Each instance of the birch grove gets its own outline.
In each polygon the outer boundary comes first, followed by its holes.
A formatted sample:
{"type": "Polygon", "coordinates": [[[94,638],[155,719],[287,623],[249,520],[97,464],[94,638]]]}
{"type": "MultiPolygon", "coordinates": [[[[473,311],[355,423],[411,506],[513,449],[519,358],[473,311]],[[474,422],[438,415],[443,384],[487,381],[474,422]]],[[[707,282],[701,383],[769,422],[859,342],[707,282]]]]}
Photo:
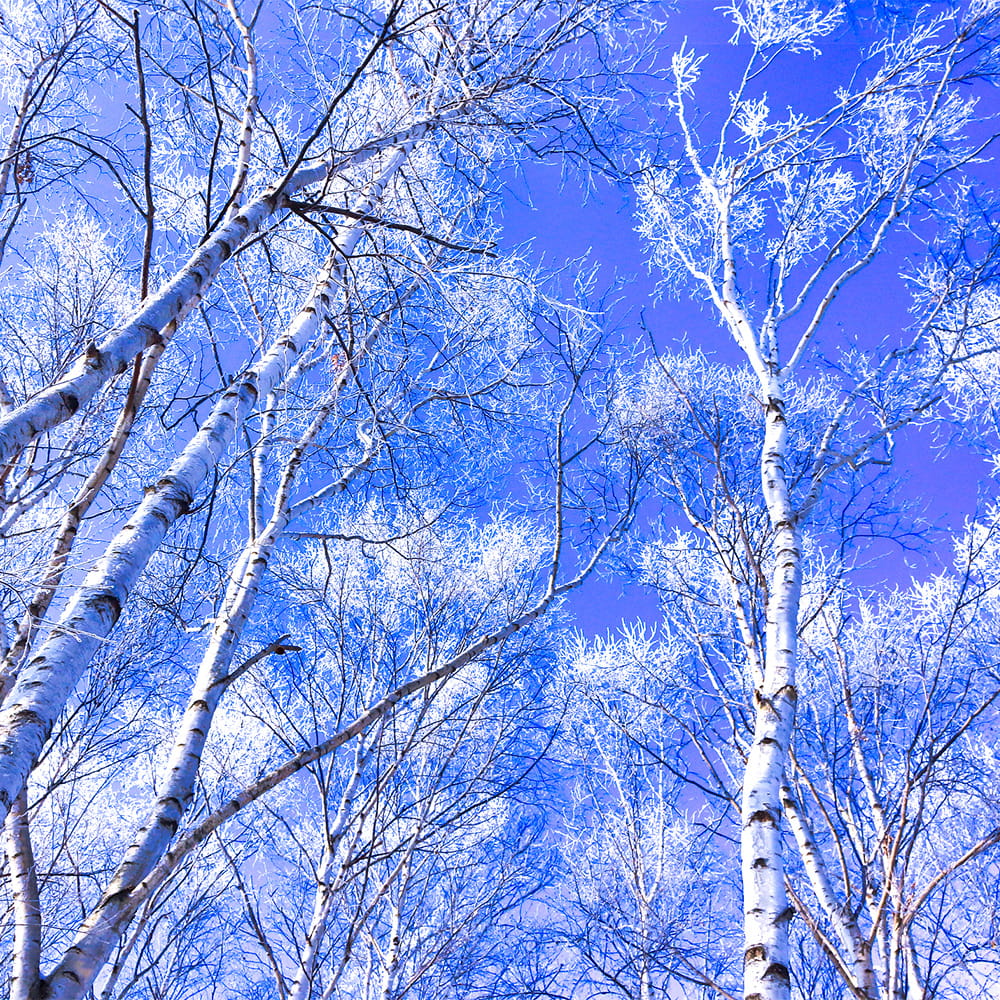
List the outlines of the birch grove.
{"type": "Polygon", "coordinates": [[[997,471],[1000,234],[992,179],[1000,10],[992,0],[906,5],[760,0],[713,5],[616,0],[404,0],[116,3],[0,1],[0,819],[0,971],[14,1000],[219,997],[223,1000],[735,1000],[985,1000],[1000,989],[997,511],[989,481],[947,533],[926,522],[907,472],[949,451],[997,471]],[[667,310],[645,314],[638,275],[610,273],[617,246],[585,246],[564,206],[591,195],[618,202],[667,310]],[[510,205],[540,165],[562,171],[561,200],[535,215],[572,259],[567,265],[505,238],[510,205]],[[643,614],[618,594],[651,596],[643,614]]]}
{"type": "Polygon", "coordinates": [[[609,431],[606,348],[590,307],[558,302],[522,258],[495,253],[490,205],[499,168],[548,132],[574,142],[580,99],[610,100],[617,5],[392,4],[341,8],[146,7],[4,7],[6,79],[16,100],[2,176],[7,250],[2,423],[4,584],[2,774],[11,909],[11,995],[69,997],[208,988],[235,980],[285,996],[338,996],[365,981],[386,998],[460,963],[458,945],[495,950],[471,924],[504,914],[534,890],[520,850],[487,857],[464,828],[531,829],[509,811],[504,779],[533,738],[501,716],[528,717],[500,682],[520,663],[529,687],[544,616],[587,577],[633,515],[636,459],[609,431]],[[321,844],[306,940],[275,908],[287,835],[306,864],[321,844]],[[510,867],[488,895],[458,877],[461,865],[510,867]],[[454,917],[430,943],[413,914],[440,905],[454,917]],[[252,864],[274,871],[267,915],[253,889],[252,864]],[[239,942],[210,962],[198,937],[230,934],[239,942]],[[264,808],[250,842],[231,835],[244,811],[264,808]],[[596,43],[608,64],[580,72],[583,50],[596,43]],[[263,980],[247,971],[244,949],[268,959],[263,980]],[[91,870],[84,883],[64,878],[68,857],[91,870]],[[440,857],[450,857],[453,886],[440,885],[440,857]]]}

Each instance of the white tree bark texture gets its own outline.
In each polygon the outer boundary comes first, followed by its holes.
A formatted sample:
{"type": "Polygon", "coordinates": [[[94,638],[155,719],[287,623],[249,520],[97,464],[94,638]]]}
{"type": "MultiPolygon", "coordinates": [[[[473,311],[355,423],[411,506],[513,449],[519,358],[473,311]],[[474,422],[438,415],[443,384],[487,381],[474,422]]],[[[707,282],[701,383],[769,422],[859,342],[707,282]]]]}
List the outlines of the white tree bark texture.
{"type": "MultiPolygon", "coordinates": [[[[355,248],[365,229],[359,223],[344,232],[329,256],[303,309],[253,370],[242,377],[221,396],[207,419],[166,473],[147,493],[146,497],[77,590],[60,619],[36,654],[25,664],[0,713],[0,816],[5,816],[31,770],[57,718],[100,645],[113,628],[136,581],[176,520],[188,511],[195,496],[229,446],[237,427],[260,399],[270,392],[299,353],[321,331],[336,271],[355,248]]],[[[407,153],[398,150],[365,198],[365,205],[373,206],[407,153]]]]}
{"type": "Polygon", "coordinates": [[[773,382],[767,395],[765,434],[761,460],[762,488],[775,533],[774,546],[775,562],[767,611],[767,644],[763,685],[755,691],[754,732],[746,766],[741,808],[742,817],[741,856],[744,897],[744,1000],[790,1000],[789,922],[794,912],[786,893],[781,831],[781,789],[792,734],[797,696],[795,685],[798,615],[801,587],[801,558],[797,526],[784,475],[784,463],[788,444],[784,404],[773,382]]]}
{"type": "MultiPolygon", "coordinates": [[[[423,122],[379,141],[337,162],[326,159],[317,164],[305,165],[249,201],[233,218],[220,227],[192,256],[170,281],[145,301],[124,325],[110,334],[99,344],[90,344],[65,377],[0,418],[0,466],[10,462],[32,439],[68,420],[111,379],[124,371],[138,353],[160,342],[169,324],[179,325],[209,287],[226,260],[278,210],[289,195],[311,185],[327,182],[333,174],[363,163],[386,150],[412,142],[448,116],[447,112],[433,122],[423,122]]],[[[360,207],[361,214],[372,209],[360,207]]]]}
{"type": "Polygon", "coordinates": [[[829,873],[822,851],[817,845],[808,819],[797,800],[791,787],[786,784],[782,789],[783,808],[796,842],[798,852],[816,897],[834,928],[845,959],[844,964],[857,995],[865,1000],[876,1000],[873,969],[869,943],[863,934],[849,906],[840,899],[829,873]]]}
{"type": "Polygon", "coordinates": [[[42,942],[42,929],[38,882],[29,830],[26,794],[21,792],[6,819],[5,828],[6,851],[13,892],[15,935],[13,945],[11,979],[11,1000],[38,1000],[38,976],[42,942]]]}

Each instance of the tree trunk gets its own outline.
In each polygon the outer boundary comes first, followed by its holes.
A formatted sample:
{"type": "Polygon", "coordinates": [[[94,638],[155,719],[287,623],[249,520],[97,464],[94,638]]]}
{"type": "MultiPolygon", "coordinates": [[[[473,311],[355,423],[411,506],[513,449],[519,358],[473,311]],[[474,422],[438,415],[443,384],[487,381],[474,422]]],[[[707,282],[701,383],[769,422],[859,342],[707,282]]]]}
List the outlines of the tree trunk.
{"type": "Polygon", "coordinates": [[[801,559],[797,524],[785,479],[784,462],[787,449],[787,430],[783,402],[773,384],[768,394],[765,435],[761,461],[763,491],[775,536],[773,547],[775,561],[767,610],[767,644],[763,684],[755,692],[755,717],[753,742],[748,755],[743,792],[741,852],[744,898],[744,1000],[790,1000],[789,922],[793,913],[785,889],[781,830],[781,788],[792,734],[797,696],[795,685],[798,615],[801,586],[801,559]]]}
{"type": "MultiPolygon", "coordinates": [[[[116,623],[135,583],[177,519],[187,512],[197,492],[225,453],[237,428],[259,399],[268,394],[300,352],[321,332],[334,277],[354,249],[364,230],[360,222],[344,233],[331,252],[302,311],[256,367],[222,395],[213,411],[167,472],[150,491],[71,600],[59,622],[35,656],[25,665],[0,714],[0,816],[5,816],[31,770],[57,718],[100,645],[116,623]]],[[[364,199],[369,212],[407,154],[399,149],[364,199]]]]}

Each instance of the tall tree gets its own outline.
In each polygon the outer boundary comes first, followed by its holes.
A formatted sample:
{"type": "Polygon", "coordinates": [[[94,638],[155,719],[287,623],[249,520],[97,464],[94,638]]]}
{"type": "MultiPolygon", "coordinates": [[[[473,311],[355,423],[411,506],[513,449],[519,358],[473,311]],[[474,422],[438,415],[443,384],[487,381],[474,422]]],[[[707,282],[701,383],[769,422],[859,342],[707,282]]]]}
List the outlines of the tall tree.
{"type": "MultiPolygon", "coordinates": [[[[734,42],[745,54],[730,94],[717,113],[698,115],[693,104],[708,63],[686,46],[674,54],[668,107],[678,139],[672,162],[650,166],[641,191],[640,225],[667,287],[695,295],[711,309],[745,362],[742,413],[760,433],[756,489],[747,507],[745,483],[734,482],[744,464],[729,455],[722,425],[670,375],[660,383],[664,411],[691,409],[714,481],[700,474],[692,493],[679,486],[680,498],[693,528],[705,534],[731,589],[747,668],[753,680],[751,742],[747,748],[740,807],[744,904],[744,996],[749,1000],[783,1000],[791,994],[790,922],[793,913],[781,825],[796,818],[784,805],[802,677],[799,671],[807,529],[844,477],[891,460],[894,435],[932,413],[952,380],[984,352],[996,351],[991,313],[978,307],[995,269],[995,236],[975,211],[975,168],[991,136],[978,117],[970,82],[985,86],[995,62],[997,13],[988,3],[952,5],[879,33],[848,77],[836,80],[833,100],[817,113],[807,102],[778,113],[766,95],[781,73],[815,54],[842,22],[841,6],[767,0],[736,0],[725,8],[735,27],[734,42]],[[837,328],[838,308],[906,230],[911,254],[927,250],[930,263],[912,265],[907,276],[914,292],[914,314],[898,333],[874,343],[844,344],[837,328]],[[824,363],[825,416],[805,422],[791,400],[824,363]]],[[[847,977],[856,996],[870,995],[863,961],[847,977]]]]}

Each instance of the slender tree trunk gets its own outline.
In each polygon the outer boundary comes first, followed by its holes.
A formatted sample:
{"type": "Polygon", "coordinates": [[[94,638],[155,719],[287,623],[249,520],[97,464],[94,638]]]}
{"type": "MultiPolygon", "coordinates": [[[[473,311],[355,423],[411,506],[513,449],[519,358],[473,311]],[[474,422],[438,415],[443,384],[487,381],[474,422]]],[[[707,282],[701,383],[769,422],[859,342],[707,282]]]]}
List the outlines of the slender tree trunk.
{"type": "Polygon", "coordinates": [[[27,76],[17,108],[9,139],[0,166],[0,207],[6,198],[12,168],[17,157],[26,121],[30,111],[38,75],[44,65],[52,59],[52,55],[48,54],[39,58],[27,76]]]}
{"type": "MultiPolygon", "coordinates": [[[[288,196],[308,186],[328,181],[331,172],[359,165],[388,149],[413,143],[432,126],[427,121],[389,137],[346,158],[342,164],[326,160],[318,164],[301,167],[290,176],[257,196],[204,242],[175,276],[144,302],[126,323],[98,344],[91,344],[63,379],[35,394],[30,400],[0,418],[0,467],[8,463],[35,437],[73,417],[112,377],[123,372],[139,352],[160,342],[169,323],[179,324],[204,294],[225,262],[274,215],[288,196]]],[[[361,215],[372,210],[361,206],[361,215]]]]}
{"type": "Polygon", "coordinates": [[[767,643],[763,684],[755,692],[755,715],[753,741],[749,751],[743,791],[741,852],[744,899],[744,1000],[790,1000],[789,922],[794,912],[786,895],[781,830],[781,790],[793,728],[797,695],[795,684],[798,616],[801,586],[801,559],[797,522],[783,471],[788,440],[784,406],[776,385],[768,386],[765,433],[761,464],[763,490],[774,532],[774,565],[767,611],[767,643]]]}
{"type": "Polygon", "coordinates": [[[784,811],[796,841],[799,854],[815,895],[834,928],[844,954],[848,960],[845,967],[849,969],[854,990],[868,1000],[876,1000],[874,973],[871,962],[870,947],[848,905],[840,902],[822,854],[816,843],[809,823],[789,785],[783,785],[782,792],[784,811]]]}
{"type": "MultiPolygon", "coordinates": [[[[260,536],[252,541],[245,558],[239,560],[240,570],[231,582],[208,649],[203,660],[168,766],[168,776],[161,788],[156,807],[128,852],[96,909],[87,918],[72,946],[50,978],[49,997],[76,997],[96,979],[136,909],[130,893],[150,873],[170,843],[193,793],[201,757],[217,708],[229,679],[226,675],[274,547],[288,521],[292,483],[304,453],[332,410],[334,396],[320,408],[289,460],[275,502],[272,518],[260,536]]],[[[332,251],[311,295],[292,328],[276,347],[287,355],[299,352],[320,329],[328,310],[329,291],[342,263],[353,251],[363,231],[355,225],[332,251]]],[[[366,201],[376,202],[385,186],[404,161],[407,151],[399,151],[366,201]]],[[[257,393],[270,392],[287,365],[279,364],[271,377],[257,376],[257,393]]],[[[274,369],[273,348],[261,363],[274,369]]],[[[230,439],[237,423],[230,419],[224,426],[230,439]]]]}
{"type": "Polygon", "coordinates": [[[150,348],[137,363],[134,379],[124,406],[98,463],[74,497],[64,515],[47,563],[42,581],[38,586],[18,627],[15,639],[0,671],[0,693],[5,696],[16,675],[19,666],[53,600],[63,576],[69,555],[75,542],[79,528],[88,510],[103,488],[124,450],[148,390],[154,370],[164,350],[163,344],[157,344],[150,348]]]}
{"type": "MultiPolygon", "coordinates": [[[[431,669],[399,686],[362,713],[351,723],[326,740],[298,754],[241,791],[178,840],[153,871],[134,891],[132,904],[135,909],[165,881],[171,876],[179,864],[217,830],[240,811],[309,765],[341,747],[387,716],[405,699],[448,678],[489,650],[540,618],[558,597],[579,585],[588,573],[588,569],[578,577],[546,592],[534,606],[495,631],[480,637],[450,660],[431,669]]],[[[589,565],[596,564],[596,556],[589,565]]]]}
{"type": "Polygon", "coordinates": [[[312,988],[320,946],[325,936],[330,909],[341,883],[347,860],[338,868],[336,864],[341,855],[340,849],[341,841],[347,829],[362,773],[369,759],[365,743],[360,740],[356,748],[354,767],[351,777],[342,795],[337,814],[328,832],[322,858],[317,873],[317,885],[314,897],[312,918],[293,984],[286,1000],[307,1000],[312,988]]]}
{"type": "Polygon", "coordinates": [[[397,895],[391,911],[388,946],[382,956],[383,970],[379,1000],[392,1000],[401,957],[402,910],[411,875],[412,854],[420,835],[427,813],[428,805],[425,801],[424,807],[398,867],[397,895]]]}
{"type": "MultiPolygon", "coordinates": [[[[30,772],[56,720],[101,643],[115,625],[138,578],[176,520],[187,512],[196,494],[227,449],[238,426],[260,398],[268,394],[304,347],[321,333],[335,276],[364,233],[360,222],[344,233],[330,254],[310,296],[291,327],[274,344],[257,366],[222,395],[208,418],[164,476],[150,491],[73,597],[59,621],[35,656],[25,665],[0,714],[0,816],[5,816],[30,772]]],[[[373,207],[404,160],[407,152],[399,149],[367,195],[363,204],[373,207]]]]}
{"type": "Polygon", "coordinates": [[[39,966],[41,951],[41,915],[38,886],[28,824],[26,793],[22,791],[6,819],[6,850],[13,892],[15,932],[13,947],[11,978],[11,1000],[38,1000],[40,993],[39,966]]]}

